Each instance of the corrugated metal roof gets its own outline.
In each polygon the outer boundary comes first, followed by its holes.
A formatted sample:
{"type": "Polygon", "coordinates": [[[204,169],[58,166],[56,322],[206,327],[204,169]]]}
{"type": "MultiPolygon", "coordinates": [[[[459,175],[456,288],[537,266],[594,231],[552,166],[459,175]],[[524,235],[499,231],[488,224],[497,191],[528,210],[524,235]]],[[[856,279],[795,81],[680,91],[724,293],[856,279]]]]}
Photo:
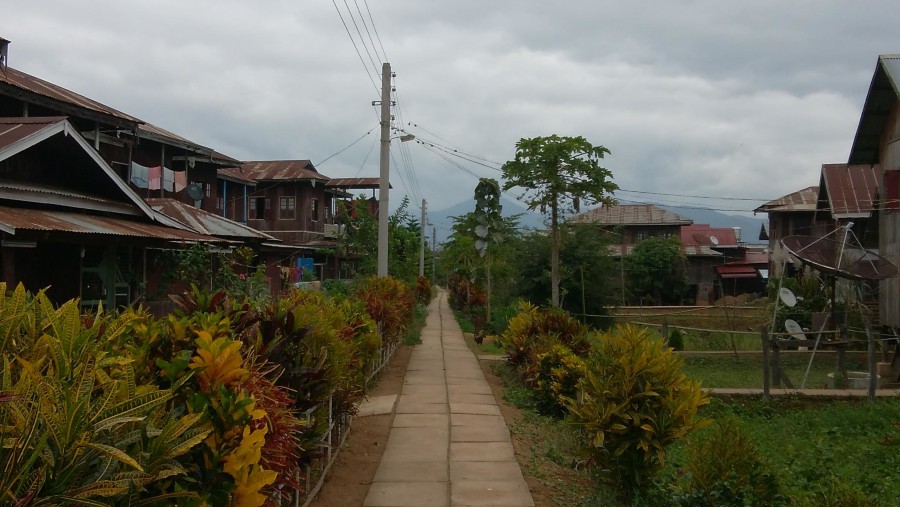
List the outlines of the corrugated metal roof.
{"type": "Polygon", "coordinates": [[[682,245],[686,247],[700,246],[726,248],[737,248],[737,240],[734,229],[730,228],[713,228],[706,224],[694,224],[681,227],[680,232],[680,237],[682,245]]]}
{"type": "Polygon", "coordinates": [[[54,128],[59,124],[65,121],[65,117],[34,117],[30,118],[20,117],[9,118],[9,117],[0,118],[0,151],[21,142],[48,129],[54,128]]]}
{"type": "Polygon", "coordinates": [[[133,123],[143,123],[140,119],[93,100],[67,89],[7,66],[4,72],[0,72],[0,86],[5,85],[84,109],[133,123]]]}
{"type": "Polygon", "coordinates": [[[251,239],[275,241],[274,237],[242,224],[192,206],[170,198],[153,198],[145,200],[153,209],[185,225],[200,234],[221,237],[243,239],[251,239]]]}
{"type": "Polygon", "coordinates": [[[893,54],[879,56],[862,111],[857,129],[848,159],[848,164],[874,164],[879,163],[881,134],[891,111],[900,96],[900,55],[893,54]]]}
{"type": "Polygon", "coordinates": [[[275,161],[253,161],[245,162],[241,167],[243,173],[256,181],[307,181],[311,180],[322,181],[327,181],[331,178],[318,173],[312,163],[308,160],[277,160],[275,161]]]}
{"type": "Polygon", "coordinates": [[[202,241],[207,242],[220,241],[216,238],[178,229],[148,224],[126,219],[92,215],[79,212],[26,209],[0,206],[0,230],[9,234],[15,234],[22,230],[133,237],[172,241],[202,241]]]}
{"type": "Polygon", "coordinates": [[[217,170],[217,174],[220,179],[231,181],[250,186],[256,186],[256,181],[251,178],[238,167],[230,167],[228,168],[222,168],[217,170]]]}
{"type": "Polygon", "coordinates": [[[755,209],[754,212],[779,212],[802,211],[814,211],[817,205],[819,186],[811,186],[768,202],[755,209]]]}
{"type": "Polygon", "coordinates": [[[875,200],[878,193],[879,177],[877,166],[869,165],[825,164],[822,167],[819,208],[823,207],[827,203],[834,218],[869,218],[875,208],[875,200]]]}
{"type": "Polygon", "coordinates": [[[30,203],[107,212],[132,215],[143,215],[137,207],[130,204],[101,197],[49,186],[26,183],[0,181],[0,199],[30,203]]]}
{"type": "Polygon", "coordinates": [[[616,205],[614,206],[602,206],[574,216],[568,221],[578,223],[591,223],[603,225],[691,225],[692,220],[652,205],[616,205]]]}
{"type": "Polygon", "coordinates": [[[325,187],[331,188],[354,189],[378,189],[380,184],[380,178],[331,178],[325,187]]]}

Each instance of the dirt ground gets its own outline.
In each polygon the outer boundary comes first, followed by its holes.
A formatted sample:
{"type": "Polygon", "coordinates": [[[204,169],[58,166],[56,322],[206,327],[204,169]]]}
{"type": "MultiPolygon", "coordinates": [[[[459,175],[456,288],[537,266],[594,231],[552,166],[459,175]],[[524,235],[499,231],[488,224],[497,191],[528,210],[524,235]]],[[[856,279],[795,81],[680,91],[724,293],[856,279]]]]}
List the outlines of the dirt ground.
{"type": "MultiPolygon", "coordinates": [[[[375,475],[389,435],[393,414],[353,418],[350,433],[320,492],[311,503],[311,507],[339,507],[362,506],[375,475]]],[[[516,455],[537,507],[552,507],[558,504],[553,501],[555,490],[528,472],[527,464],[532,462],[532,441],[514,431],[517,422],[522,416],[521,411],[504,402],[501,381],[491,370],[491,360],[481,360],[480,364],[511,432],[516,455]]],[[[376,387],[370,392],[370,396],[399,395],[401,390],[412,347],[401,346],[381,376],[376,387]]],[[[470,348],[474,347],[471,337],[466,335],[470,348]]],[[[553,474],[548,470],[542,470],[541,475],[553,474]]]]}

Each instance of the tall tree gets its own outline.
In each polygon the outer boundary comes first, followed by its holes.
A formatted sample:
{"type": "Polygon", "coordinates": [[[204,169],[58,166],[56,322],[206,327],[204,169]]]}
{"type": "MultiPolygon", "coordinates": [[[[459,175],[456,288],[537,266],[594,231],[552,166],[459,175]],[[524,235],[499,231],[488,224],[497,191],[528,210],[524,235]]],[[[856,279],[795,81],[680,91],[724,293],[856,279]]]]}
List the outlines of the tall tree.
{"type": "Polygon", "coordinates": [[[525,189],[524,199],[530,210],[540,210],[545,216],[549,213],[551,240],[551,305],[559,307],[559,223],[566,214],[580,211],[580,205],[610,204],[614,202],[610,196],[618,187],[611,181],[612,173],[600,165],[600,161],[610,151],[602,146],[594,146],[583,137],[561,137],[554,134],[546,137],[524,138],[517,143],[515,159],[507,162],[502,167],[505,191],[517,186],[525,189]]]}

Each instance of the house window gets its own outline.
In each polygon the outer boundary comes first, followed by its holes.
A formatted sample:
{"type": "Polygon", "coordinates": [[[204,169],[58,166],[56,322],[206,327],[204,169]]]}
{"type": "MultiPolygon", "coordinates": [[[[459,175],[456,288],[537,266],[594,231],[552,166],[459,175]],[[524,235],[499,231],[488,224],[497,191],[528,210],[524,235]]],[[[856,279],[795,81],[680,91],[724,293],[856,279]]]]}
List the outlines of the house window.
{"type": "Polygon", "coordinates": [[[205,193],[206,197],[210,197],[211,195],[211,184],[209,183],[205,183],[205,193]]]}
{"type": "Polygon", "coordinates": [[[311,217],[312,221],[318,221],[319,219],[319,201],[316,197],[312,199],[311,212],[311,217]]]}
{"type": "Polygon", "coordinates": [[[258,197],[250,199],[250,208],[252,212],[251,215],[254,217],[252,218],[261,220],[265,218],[265,209],[266,199],[263,197],[258,197]]]}
{"type": "Polygon", "coordinates": [[[287,197],[280,197],[280,202],[279,219],[295,219],[295,197],[289,196],[287,197]]]}
{"type": "Polygon", "coordinates": [[[216,209],[218,210],[222,210],[224,207],[223,198],[221,197],[217,197],[216,202],[216,209]]]}

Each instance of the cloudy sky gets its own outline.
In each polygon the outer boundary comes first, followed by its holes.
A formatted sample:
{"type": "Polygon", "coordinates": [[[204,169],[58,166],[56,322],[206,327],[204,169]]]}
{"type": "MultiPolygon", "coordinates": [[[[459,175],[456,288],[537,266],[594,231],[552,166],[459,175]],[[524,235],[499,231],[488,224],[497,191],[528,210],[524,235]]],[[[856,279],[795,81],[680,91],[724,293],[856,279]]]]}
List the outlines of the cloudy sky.
{"type": "Polygon", "coordinates": [[[850,1],[827,0],[683,1],[616,2],[595,0],[543,1],[301,0],[153,0],[120,1],[14,0],[5,4],[0,36],[11,40],[9,65],[65,87],[242,160],[309,159],[328,177],[378,176],[378,107],[381,61],[389,61],[396,75],[395,124],[429,143],[393,143],[392,205],[405,193],[437,210],[470,198],[479,176],[500,178],[496,166],[512,158],[519,138],[554,134],[583,137],[612,151],[604,163],[622,190],[615,196],[621,201],[709,207],[724,210],[750,210],[767,200],[817,183],[821,163],[846,162],[878,54],[900,52],[896,29],[900,6],[896,0],[850,1]]]}

